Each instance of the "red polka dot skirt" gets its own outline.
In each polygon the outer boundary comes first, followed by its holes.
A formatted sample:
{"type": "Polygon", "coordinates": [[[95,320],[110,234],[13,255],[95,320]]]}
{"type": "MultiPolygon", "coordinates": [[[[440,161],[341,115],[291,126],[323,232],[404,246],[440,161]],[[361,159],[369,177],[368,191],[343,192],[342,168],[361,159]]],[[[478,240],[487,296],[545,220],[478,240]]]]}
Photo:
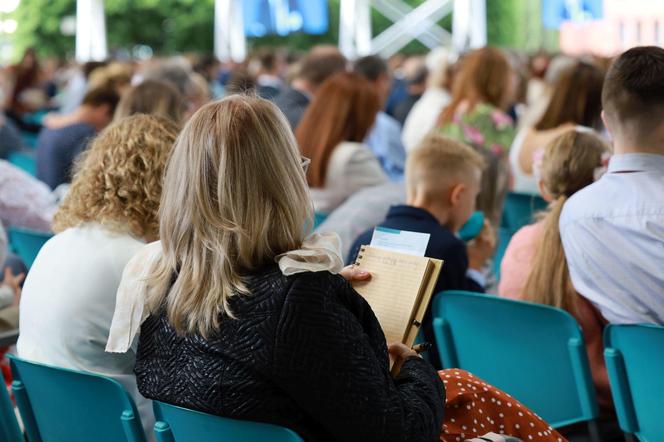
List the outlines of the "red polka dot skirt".
{"type": "Polygon", "coordinates": [[[440,438],[442,442],[459,442],[486,434],[490,432],[517,437],[526,442],[562,442],[567,440],[529,409],[506,393],[484,382],[470,373],[459,369],[446,369],[438,372],[445,385],[446,391],[446,401],[443,426],[440,438]]]}

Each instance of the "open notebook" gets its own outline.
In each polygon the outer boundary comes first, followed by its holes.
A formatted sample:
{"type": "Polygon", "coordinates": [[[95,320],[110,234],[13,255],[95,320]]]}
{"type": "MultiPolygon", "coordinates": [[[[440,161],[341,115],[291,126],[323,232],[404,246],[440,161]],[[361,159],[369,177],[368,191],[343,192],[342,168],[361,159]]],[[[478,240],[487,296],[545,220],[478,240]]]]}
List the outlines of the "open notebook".
{"type": "Polygon", "coordinates": [[[384,250],[368,246],[362,246],[358,255],[356,265],[372,274],[371,280],[366,282],[357,282],[353,284],[355,290],[365,298],[376,315],[385,334],[387,343],[401,342],[410,347],[414,342],[437,282],[443,262],[439,260],[384,250]]]}

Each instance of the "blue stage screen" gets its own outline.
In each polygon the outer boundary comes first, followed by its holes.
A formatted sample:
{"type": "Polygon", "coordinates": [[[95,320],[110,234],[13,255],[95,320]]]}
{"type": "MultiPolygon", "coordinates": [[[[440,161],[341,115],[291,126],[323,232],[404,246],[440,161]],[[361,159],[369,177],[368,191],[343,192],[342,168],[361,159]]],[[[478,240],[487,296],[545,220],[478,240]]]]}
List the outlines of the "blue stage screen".
{"type": "Polygon", "coordinates": [[[603,18],[603,0],[542,0],[542,20],[545,28],[554,29],[559,29],[562,21],[583,21],[603,18]]]}
{"type": "Polygon", "coordinates": [[[309,34],[322,34],[327,32],[329,25],[328,0],[243,0],[243,12],[245,35],[249,37],[260,37],[268,35],[279,35],[284,36],[296,32],[303,32],[309,34]]]}

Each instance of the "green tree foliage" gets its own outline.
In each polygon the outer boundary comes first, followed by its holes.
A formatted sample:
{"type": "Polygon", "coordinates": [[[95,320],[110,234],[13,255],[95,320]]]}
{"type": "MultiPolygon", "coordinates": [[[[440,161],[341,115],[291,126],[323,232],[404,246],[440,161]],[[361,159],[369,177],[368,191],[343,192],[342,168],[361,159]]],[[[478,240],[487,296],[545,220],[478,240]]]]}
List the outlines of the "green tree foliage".
{"type": "MultiPolygon", "coordinates": [[[[170,54],[181,52],[210,52],[213,48],[213,34],[214,0],[105,0],[107,33],[109,48],[131,51],[135,45],[148,45],[157,53],[170,54]]],[[[74,37],[62,35],[60,27],[63,18],[75,15],[76,0],[22,0],[18,8],[13,14],[18,23],[18,28],[14,36],[16,58],[26,47],[34,46],[41,55],[73,56],[74,50],[74,37]]],[[[540,2],[532,0],[487,0],[488,43],[532,51],[545,47],[556,47],[557,34],[542,30],[540,15],[540,2]]],[[[330,27],[327,33],[316,36],[301,34],[293,34],[287,37],[271,36],[249,39],[249,47],[280,46],[304,50],[315,44],[327,43],[334,44],[338,41],[339,19],[339,0],[329,0],[330,27]]],[[[391,25],[391,20],[372,10],[372,31],[376,35],[391,25]]],[[[412,53],[425,52],[426,48],[420,42],[414,41],[404,48],[404,52],[412,53]]],[[[447,16],[438,23],[446,29],[451,30],[451,16],[447,16]]],[[[425,0],[405,0],[414,7],[420,4],[425,0]]]]}

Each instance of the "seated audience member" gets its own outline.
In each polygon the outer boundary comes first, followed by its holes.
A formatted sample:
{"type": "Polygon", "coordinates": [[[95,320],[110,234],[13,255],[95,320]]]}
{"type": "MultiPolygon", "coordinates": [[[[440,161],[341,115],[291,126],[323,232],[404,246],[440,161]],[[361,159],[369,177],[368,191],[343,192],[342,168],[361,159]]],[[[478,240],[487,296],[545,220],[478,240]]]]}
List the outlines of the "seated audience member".
{"type": "Polygon", "coordinates": [[[424,62],[417,58],[413,57],[406,62],[404,69],[406,72],[407,91],[408,95],[404,100],[395,107],[394,118],[403,126],[409,114],[416,102],[421,99],[426,89],[428,74],[428,70],[424,62]]]}
{"type": "Polygon", "coordinates": [[[36,153],[37,171],[36,177],[54,189],[61,184],[71,182],[72,166],[76,157],[85,149],[89,141],[110,122],[120,97],[113,89],[92,89],[85,96],[81,105],[71,114],[65,117],[58,118],[57,125],[46,126],[38,136],[36,153]]]}
{"type": "Polygon", "coordinates": [[[231,73],[225,87],[225,95],[240,94],[246,94],[253,95],[257,93],[257,86],[253,77],[245,70],[236,70],[231,73]]]}
{"type": "Polygon", "coordinates": [[[351,196],[337,208],[316,228],[317,232],[334,232],[340,237],[342,256],[347,257],[356,238],[365,231],[383,221],[391,206],[405,203],[406,199],[405,183],[401,182],[387,182],[383,184],[363,189],[351,196]]]}
{"type": "MultiPolygon", "coordinates": [[[[0,283],[0,332],[18,329],[18,304],[21,293],[21,284],[25,276],[23,272],[14,275],[11,267],[7,265],[8,253],[8,244],[7,235],[4,229],[0,223],[0,263],[3,269],[3,277],[0,283]]],[[[0,361],[4,351],[0,347],[0,361]]],[[[2,377],[0,373],[0,381],[2,377]]]]}
{"type": "Polygon", "coordinates": [[[382,330],[367,302],[337,273],[342,265],[340,256],[328,250],[329,237],[306,237],[303,227],[311,222],[312,215],[303,164],[287,121],[271,102],[245,96],[233,96],[201,108],[185,126],[175,146],[166,172],[160,215],[160,241],[149,245],[137,253],[124,270],[107,350],[128,351],[138,336],[136,372],[140,392],[149,398],[226,417],[289,426],[307,441],[453,441],[463,433],[470,435],[504,428],[506,433],[520,435],[541,433],[545,442],[557,441],[558,434],[511,399],[466,372],[452,370],[436,373],[431,366],[402,344],[387,345],[382,330]],[[472,389],[483,390],[491,420],[472,430],[473,413],[472,389]],[[458,382],[470,387],[467,393],[450,384],[449,420],[443,425],[444,383],[458,382]],[[396,359],[398,375],[390,375],[388,353],[396,359]],[[488,405],[492,399],[505,401],[501,411],[488,405]]]}
{"type": "Polygon", "coordinates": [[[257,92],[260,97],[267,99],[274,99],[281,91],[284,88],[283,81],[280,76],[281,67],[281,63],[277,54],[276,54],[271,50],[263,52],[258,58],[259,68],[256,76],[257,92]]]}
{"type": "MultiPolygon", "coordinates": [[[[493,253],[495,242],[491,228],[487,223],[482,234],[468,246],[455,235],[475,211],[475,200],[479,191],[484,162],[481,156],[468,146],[431,132],[409,156],[406,174],[407,198],[406,204],[392,207],[380,227],[431,234],[424,256],[445,260],[434,294],[446,290],[467,290],[483,292],[485,281],[480,272],[493,253]]],[[[347,262],[354,263],[361,246],[370,244],[373,232],[372,227],[357,238],[352,247],[347,262]]],[[[433,343],[430,313],[426,314],[423,328],[426,339],[433,343]]]]}
{"type": "Polygon", "coordinates": [[[0,160],[0,222],[5,225],[46,232],[51,231],[51,222],[57,206],[57,198],[45,184],[7,161],[0,160]]]}
{"type": "Polygon", "coordinates": [[[177,126],[165,118],[143,115],[135,115],[116,122],[99,135],[77,163],[77,171],[69,192],[56,214],[54,221],[55,236],[44,245],[32,266],[26,279],[20,304],[20,335],[17,345],[19,357],[60,367],[99,373],[114,378],[123,384],[137,401],[146,432],[151,435],[151,404],[137,393],[133,372],[135,352],[120,355],[105,353],[104,349],[112,319],[120,277],[127,262],[140,247],[158,237],[158,212],[162,178],[167,158],[177,135],[177,126]]]}
{"type": "Polygon", "coordinates": [[[603,121],[612,138],[614,154],[608,167],[608,172],[597,182],[576,193],[565,205],[560,220],[560,231],[573,285],[576,291],[595,305],[605,319],[612,323],[653,323],[664,325],[664,273],[661,265],[664,259],[664,49],[658,47],[636,47],[625,52],[616,59],[607,73],[602,91],[603,121]]]}
{"type": "Polygon", "coordinates": [[[361,75],[353,73],[338,73],[327,80],[320,88],[314,100],[307,110],[295,133],[303,156],[311,159],[308,175],[308,179],[315,211],[321,213],[330,213],[350,196],[361,189],[385,183],[388,179],[378,160],[371,151],[363,142],[374,123],[376,115],[380,107],[380,100],[374,88],[361,75]]]}
{"type": "Polygon", "coordinates": [[[572,286],[562,245],[558,226],[561,212],[568,198],[595,181],[595,175],[602,167],[603,159],[608,151],[603,140],[591,132],[571,129],[554,139],[546,147],[540,170],[540,188],[545,199],[550,202],[550,208],[537,223],[524,227],[513,236],[507,248],[502,262],[499,295],[503,297],[526,300],[565,309],[577,319],[583,330],[599,402],[603,410],[610,412],[612,408],[611,394],[604,360],[602,334],[606,322],[585,298],[579,296],[572,286]]]}
{"type": "Polygon", "coordinates": [[[327,78],[335,74],[346,70],[346,59],[335,46],[316,46],[300,62],[297,72],[290,85],[284,89],[274,98],[274,102],[286,116],[293,130],[297,128],[309,104],[316,95],[319,88],[327,78]]]}
{"type": "MultiPolygon", "coordinates": [[[[401,125],[392,117],[380,109],[377,113],[375,123],[364,142],[379,160],[383,168],[391,180],[400,182],[403,178],[406,157],[404,148],[401,141],[401,125]]],[[[375,87],[379,97],[381,109],[383,108],[390,93],[392,83],[387,63],[381,57],[372,55],[361,58],[354,63],[353,70],[367,79],[375,87]]]]}
{"type": "Polygon", "coordinates": [[[512,118],[505,113],[514,95],[516,77],[505,54],[499,49],[492,47],[485,47],[471,52],[461,60],[459,71],[454,78],[452,100],[439,116],[438,125],[443,134],[472,146],[485,157],[487,165],[482,178],[482,185],[477,204],[478,209],[484,213],[494,226],[499,224],[502,213],[503,201],[508,189],[509,179],[509,166],[508,151],[515,135],[515,131],[512,118]]]}
{"type": "Polygon", "coordinates": [[[553,87],[549,104],[540,120],[532,127],[525,127],[518,132],[510,149],[509,158],[513,180],[512,190],[520,193],[539,194],[538,182],[533,173],[533,164],[535,155],[543,150],[544,146],[561,134],[576,126],[580,126],[601,131],[602,127],[601,118],[601,92],[604,73],[597,67],[586,62],[577,62],[565,70],[553,87]]]}
{"type": "Polygon", "coordinates": [[[426,89],[419,100],[414,104],[404,123],[402,134],[402,141],[406,151],[409,152],[417,146],[430,130],[435,128],[438,117],[451,100],[450,91],[452,81],[450,60],[451,56],[448,50],[444,48],[438,48],[431,51],[426,58],[426,66],[429,72],[426,89]]]}
{"type": "MultiPolygon", "coordinates": [[[[18,129],[15,125],[13,121],[4,117],[2,113],[2,107],[0,104],[0,159],[8,159],[10,155],[15,152],[19,152],[26,149],[25,144],[18,129]]],[[[0,93],[0,100],[1,98],[1,91],[0,93]]]]}
{"type": "Polygon", "coordinates": [[[147,80],[131,88],[122,96],[115,111],[114,118],[114,122],[135,114],[143,114],[154,115],[167,118],[179,125],[183,122],[186,105],[184,99],[177,89],[169,83],[155,80],[147,80]]]}

